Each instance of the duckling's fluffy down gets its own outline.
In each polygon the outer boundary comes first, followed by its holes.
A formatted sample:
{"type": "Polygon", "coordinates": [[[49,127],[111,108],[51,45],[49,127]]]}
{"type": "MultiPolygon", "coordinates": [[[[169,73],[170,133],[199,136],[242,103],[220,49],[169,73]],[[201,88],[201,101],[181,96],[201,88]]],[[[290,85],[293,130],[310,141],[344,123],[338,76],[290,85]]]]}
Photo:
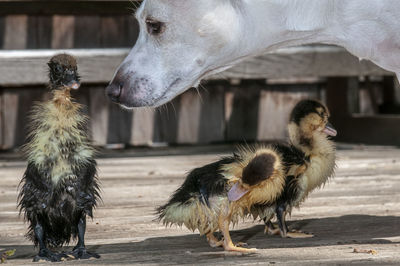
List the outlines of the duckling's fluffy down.
{"type": "Polygon", "coordinates": [[[181,187],[177,189],[170,199],[168,203],[162,206],[157,209],[158,217],[166,225],[176,224],[180,226],[184,225],[189,229],[194,231],[198,229],[201,235],[216,231],[218,228],[218,218],[222,210],[231,212],[231,221],[234,225],[240,218],[248,215],[253,204],[267,204],[276,200],[282,191],[285,183],[285,179],[280,158],[273,148],[266,146],[264,147],[242,148],[238,152],[232,156],[223,158],[218,161],[193,170],[188,175],[181,187]],[[272,166],[274,170],[268,179],[262,181],[256,185],[250,186],[242,182],[242,177],[243,169],[256,157],[261,154],[267,154],[273,156],[275,159],[272,166]],[[227,197],[227,193],[234,183],[239,183],[250,191],[236,201],[230,202],[227,197]]]}
{"type": "MultiPolygon", "coordinates": [[[[34,233],[35,225],[40,224],[43,228],[46,245],[51,246],[59,246],[69,242],[71,237],[76,237],[78,232],[77,226],[80,219],[87,216],[92,217],[92,212],[96,205],[99,198],[99,187],[97,177],[96,162],[93,157],[94,151],[88,139],[86,127],[87,118],[82,113],[80,104],[68,101],[60,105],[53,101],[38,104],[32,109],[30,135],[27,143],[24,148],[28,161],[28,166],[21,181],[21,188],[19,196],[19,207],[25,218],[30,224],[27,236],[37,245],[38,241],[34,233]]],[[[61,92],[56,92],[62,99],[67,99],[61,92]]]]}

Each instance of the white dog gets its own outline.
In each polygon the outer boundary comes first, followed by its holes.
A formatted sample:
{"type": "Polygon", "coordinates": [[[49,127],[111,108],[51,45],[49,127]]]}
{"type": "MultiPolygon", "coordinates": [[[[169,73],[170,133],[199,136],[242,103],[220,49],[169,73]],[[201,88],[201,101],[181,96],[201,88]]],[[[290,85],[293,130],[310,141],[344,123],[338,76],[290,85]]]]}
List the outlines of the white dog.
{"type": "Polygon", "coordinates": [[[107,93],[112,100],[128,108],[144,106],[159,106],[169,101],[189,88],[198,85],[201,79],[209,75],[225,70],[243,59],[284,47],[312,43],[322,43],[342,46],[361,59],[368,59],[380,66],[396,73],[400,79],[400,0],[144,0],[136,15],[140,25],[140,33],[137,42],[117,71],[113,80],[107,88],[107,93]]]}

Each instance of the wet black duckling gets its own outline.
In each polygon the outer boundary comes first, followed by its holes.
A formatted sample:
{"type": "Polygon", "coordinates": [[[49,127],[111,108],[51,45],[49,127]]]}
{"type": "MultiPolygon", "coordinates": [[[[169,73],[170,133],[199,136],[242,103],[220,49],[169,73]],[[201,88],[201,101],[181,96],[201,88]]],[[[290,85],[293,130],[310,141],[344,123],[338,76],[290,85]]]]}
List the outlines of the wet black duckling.
{"type": "Polygon", "coordinates": [[[32,110],[30,128],[27,144],[24,148],[27,157],[28,165],[21,182],[22,186],[19,196],[19,206],[29,224],[29,230],[26,236],[33,241],[35,246],[39,245],[39,252],[32,261],[59,261],[65,259],[66,254],[53,252],[49,248],[61,246],[68,243],[71,238],[78,238],[78,243],[68,255],[76,259],[99,258],[98,254],[88,252],[85,247],[84,238],[86,226],[86,216],[92,217],[94,209],[99,198],[99,187],[97,179],[96,161],[94,159],[94,150],[89,141],[87,127],[87,118],[82,112],[82,106],[71,98],[70,91],[80,87],[76,61],[72,56],[64,54],[53,56],[48,64],[50,81],[49,86],[53,98],[49,101],[36,104],[32,110]]]}
{"type": "Polygon", "coordinates": [[[243,148],[236,154],[191,171],[182,185],[172,196],[167,204],[157,209],[159,219],[166,225],[176,224],[180,226],[184,225],[191,230],[199,230],[200,234],[206,236],[211,247],[221,246],[228,251],[250,252],[255,250],[233,245],[228,228],[230,223],[236,224],[239,218],[247,216],[253,204],[271,204],[276,201],[283,189],[285,181],[280,159],[274,150],[266,147],[257,148],[243,148]],[[218,229],[223,233],[223,240],[219,240],[213,235],[218,229]]]}
{"type": "Polygon", "coordinates": [[[293,207],[298,207],[301,202],[304,201],[311,191],[324,185],[328,179],[334,174],[335,164],[335,144],[329,137],[336,136],[337,132],[328,121],[329,115],[329,111],[326,106],[318,101],[312,100],[303,100],[296,105],[291,114],[288,129],[290,142],[287,144],[275,144],[271,147],[279,153],[284,166],[286,178],[284,191],[274,204],[270,205],[263,204],[253,206],[252,211],[253,216],[263,218],[266,225],[266,232],[273,234],[281,234],[282,237],[312,237],[312,235],[306,234],[299,232],[289,232],[285,221],[285,217],[288,212],[290,213],[293,207]],[[276,230],[270,220],[276,214],[279,227],[276,230]]]}

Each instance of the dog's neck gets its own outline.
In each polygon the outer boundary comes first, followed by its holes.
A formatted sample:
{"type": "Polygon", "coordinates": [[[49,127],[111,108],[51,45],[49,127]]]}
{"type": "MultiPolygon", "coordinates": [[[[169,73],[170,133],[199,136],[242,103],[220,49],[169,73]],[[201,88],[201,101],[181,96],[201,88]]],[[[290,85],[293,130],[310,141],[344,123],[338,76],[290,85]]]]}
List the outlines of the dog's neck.
{"type": "Polygon", "coordinates": [[[255,55],[260,54],[281,48],[304,44],[317,43],[321,43],[343,45],[342,41],[338,38],[339,29],[334,28],[335,22],[335,8],[335,0],[309,0],[293,1],[281,0],[259,1],[249,0],[247,1],[242,1],[241,12],[244,18],[242,32],[243,40],[243,51],[248,54],[242,56],[255,55]],[[249,44],[246,39],[257,40],[249,44]]]}

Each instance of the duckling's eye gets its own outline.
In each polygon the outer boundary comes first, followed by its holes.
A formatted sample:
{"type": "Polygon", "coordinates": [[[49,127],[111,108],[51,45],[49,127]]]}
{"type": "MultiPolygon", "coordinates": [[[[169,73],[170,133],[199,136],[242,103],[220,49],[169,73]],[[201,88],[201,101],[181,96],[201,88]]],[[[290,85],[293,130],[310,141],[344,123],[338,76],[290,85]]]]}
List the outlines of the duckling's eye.
{"type": "Polygon", "coordinates": [[[58,73],[62,73],[63,72],[63,68],[59,65],[56,66],[56,70],[58,73]]]}
{"type": "Polygon", "coordinates": [[[146,20],[146,25],[148,33],[152,35],[157,35],[161,34],[164,30],[165,28],[165,24],[162,22],[154,20],[154,19],[149,18],[147,19],[146,20]]]}

